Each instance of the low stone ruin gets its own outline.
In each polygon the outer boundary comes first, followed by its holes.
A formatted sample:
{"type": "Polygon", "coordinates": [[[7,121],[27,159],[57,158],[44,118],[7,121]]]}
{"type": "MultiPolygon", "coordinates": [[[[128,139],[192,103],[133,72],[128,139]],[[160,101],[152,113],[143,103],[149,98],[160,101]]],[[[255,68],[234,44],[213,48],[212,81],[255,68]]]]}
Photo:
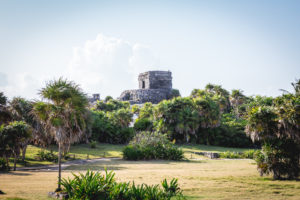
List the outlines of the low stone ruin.
{"type": "Polygon", "coordinates": [[[172,96],[172,73],[169,71],[149,71],[147,72],[141,73],[138,78],[139,84],[139,89],[131,90],[126,90],[122,93],[118,99],[122,101],[129,101],[131,105],[132,104],[142,104],[148,102],[150,102],[156,104],[165,99],[170,99],[172,96]]]}

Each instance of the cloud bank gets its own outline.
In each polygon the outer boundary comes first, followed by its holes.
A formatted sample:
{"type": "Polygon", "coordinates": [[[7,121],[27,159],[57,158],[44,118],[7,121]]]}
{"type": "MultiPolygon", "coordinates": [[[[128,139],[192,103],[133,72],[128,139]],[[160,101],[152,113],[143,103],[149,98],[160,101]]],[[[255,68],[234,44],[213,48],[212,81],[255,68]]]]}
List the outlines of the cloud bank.
{"type": "Polygon", "coordinates": [[[159,65],[159,59],[153,53],[150,48],[142,44],[129,42],[119,38],[110,37],[99,34],[95,40],[87,40],[84,45],[80,47],[75,47],[73,50],[73,55],[69,63],[66,76],[70,79],[81,85],[84,91],[90,94],[95,93],[99,93],[103,98],[108,95],[118,97],[123,90],[137,88],[137,75],[144,71],[157,69],[159,65]]]}

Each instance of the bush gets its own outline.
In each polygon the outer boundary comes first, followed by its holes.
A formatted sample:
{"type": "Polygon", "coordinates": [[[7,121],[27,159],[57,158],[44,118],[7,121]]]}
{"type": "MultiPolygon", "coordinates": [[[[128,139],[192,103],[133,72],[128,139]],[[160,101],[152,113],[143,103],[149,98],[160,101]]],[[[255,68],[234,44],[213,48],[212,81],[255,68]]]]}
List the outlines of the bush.
{"type": "Polygon", "coordinates": [[[5,159],[4,158],[0,158],[0,171],[4,171],[9,170],[9,167],[8,167],[5,159]]]}
{"type": "Polygon", "coordinates": [[[126,182],[117,183],[115,180],[115,173],[105,171],[105,175],[100,174],[102,173],[87,171],[86,174],[81,174],[77,175],[73,174],[74,178],[62,179],[63,192],[67,193],[70,199],[81,199],[98,200],[98,199],[115,200],[170,200],[171,198],[176,199],[184,199],[184,196],[182,194],[182,190],[179,188],[177,179],[172,179],[169,184],[165,178],[161,183],[162,187],[161,189],[158,185],[149,186],[145,184],[139,185],[135,185],[134,183],[126,182]]]}
{"type": "Polygon", "coordinates": [[[286,139],[283,138],[279,139],[270,140],[264,144],[261,153],[255,153],[255,159],[257,163],[257,167],[259,171],[261,176],[265,174],[273,174],[273,179],[283,179],[281,178],[294,179],[299,177],[300,171],[299,158],[300,146],[291,139],[286,139]]]}
{"type": "Polygon", "coordinates": [[[246,158],[250,159],[254,159],[256,154],[261,151],[259,150],[250,150],[243,152],[243,157],[246,158]]]}
{"type": "Polygon", "coordinates": [[[57,162],[58,158],[58,156],[54,154],[52,150],[49,152],[42,149],[43,150],[41,150],[38,152],[36,157],[38,157],[36,158],[42,161],[46,161],[57,162]]]}
{"type": "Polygon", "coordinates": [[[115,144],[122,144],[127,143],[131,140],[134,135],[134,129],[131,127],[121,127],[118,123],[114,123],[114,121],[109,119],[108,115],[109,112],[106,113],[101,111],[93,111],[92,114],[93,118],[92,129],[92,139],[95,140],[99,142],[115,144]]]}
{"type": "Polygon", "coordinates": [[[153,127],[153,123],[150,119],[146,118],[140,118],[142,119],[137,119],[134,124],[134,129],[137,131],[151,131],[153,127]]]}
{"type": "Polygon", "coordinates": [[[242,155],[240,153],[227,151],[228,152],[224,152],[220,153],[220,158],[226,158],[233,159],[242,158],[242,155]]]}
{"type": "Polygon", "coordinates": [[[248,151],[240,152],[231,152],[229,151],[220,153],[220,158],[238,159],[244,159],[242,158],[250,159],[254,159],[256,154],[257,154],[261,151],[259,150],[246,150],[248,151]]]}
{"type": "Polygon", "coordinates": [[[238,148],[246,147],[250,147],[254,146],[250,138],[244,132],[246,121],[242,119],[236,119],[234,115],[230,113],[226,113],[221,116],[221,124],[219,127],[213,128],[199,129],[197,133],[196,132],[197,135],[196,142],[200,144],[212,145],[228,147],[240,147],[238,148]]]}
{"type": "Polygon", "coordinates": [[[130,143],[130,144],[123,149],[123,158],[126,160],[148,160],[153,159],[174,160],[181,160],[184,158],[182,150],[177,148],[177,147],[167,139],[166,135],[161,134],[157,132],[142,132],[138,134],[137,134],[130,143]]]}
{"type": "Polygon", "coordinates": [[[90,148],[96,148],[96,146],[97,142],[94,140],[93,139],[90,143],[90,148]]]}

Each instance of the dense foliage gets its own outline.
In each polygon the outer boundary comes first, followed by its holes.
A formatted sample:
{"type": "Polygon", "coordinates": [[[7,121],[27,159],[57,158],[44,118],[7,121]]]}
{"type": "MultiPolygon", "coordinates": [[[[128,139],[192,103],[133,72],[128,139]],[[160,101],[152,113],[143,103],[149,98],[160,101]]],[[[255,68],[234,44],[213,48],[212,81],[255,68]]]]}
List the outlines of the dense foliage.
{"type": "Polygon", "coordinates": [[[64,186],[63,191],[67,193],[69,198],[74,200],[81,199],[96,200],[100,199],[113,200],[161,200],[180,199],[184,199],[182,192],[178,185],[178,179],[172,179],[169,184],[165,178],[161,183],[162,187],[158,185],[149,186],[145,184],[139,185],[135,185],[135,183],[126,182],[122,182],[118,183],[115,179],[115,173],[105,171],[105,176],[98,172],[87,171],[86,174],[79,173],[79,175],[73,174],[74,178],[63,179],[61,183],[64,186]]]}
{"type": "Polygon", "coordinates": [[[16,162],[18,157],[19,157],[22,147],[26,144],[27,144],[27,139],[31,137],[31,130],[30,128],[25,122],[21,121],[13,121],[15,122],[11,122],[7,125],[2,125],[0,128],[0,156],[5,158],[7,167],[9,166],[8,159],[8,158],[13,157],[14,159],[14,170],[16,170],[16,162]]]}
{"type": "Polygon", "coordinates": [[[133,139],[123,150],[123,158],[127,160],[148,160],[152,159],[175,160],[181,160],[184,158],[182,150],[177,148],[174,144],[169,141],[166,135],[164,135],[158,132],[139,132],[133,139]]]}
{"type": "Polygon", "coordinates": [[[299,88],[300,80],[293,85],[295,89],[295,93],[285,94],[272,100],[273,101],[261,104],[253,104],[253,106],[249,108],[247,122],[246,131],[254,141],[259,139],[263,144],[262,153],[258,155],[256,159],[258,166],[258,168],[262,175],[272,173],[275,180],[276,179],[286,178],[293,179],[298,178],[300,171],[299,161],[300,157],[300,101],[299,88]]]}
{"type": "Polygon", "coordinates": [[[168,135],[168,138],[172,141],[174,140],[178,143],[193,143],[234,147],[249,147],[253,145],[249,137],[245,135],[244,131],[246,123],[245,115],[250,99],[245,96],[240,90],[233,90],[231,94],[220,86],[216,85],[208,84],[204,90],[194,89],[189,97],[179,97],[169,100],[165,100],[156,105],[152,105],[151,103],[146,103],[140,108],[135,108],[139,114],[135,122],[134,127],[136,131],[159,131],[168,135]]]}
{"type": "Polygon", "coordinates": [[[250,138],[246,135],[244,131],[247,121],[241,118],[236,118],[234,114],[230,113],[224,113],[221,117],[221,121],[220,126],[213,128],[199,129],[196,134],[197,134],[197,138],[191,140],[194,141],[200,144],[212,145],[230,147],[249,147],[253,146],[253,144],[250,138]]]}
{"type": "Polygon", "coordinates": [[[229,152],[231,151],[221,152],[220,154],[220,158],[239,159],[244,159],[242,158],[252,159],[256,158],[256,155],[260,154],[260,150],[246,150],[248,151],[240,152],[229,152]]]}
{"type": "Polygon", "coordinates": [[[59,182],[57,190],[60,190],[61,168],[61,160],[62,152],[67,152],[71,144],[80,140],[86,133],[86,117],[88,114],[87,108],[88,102],[86,95],[82,91],[80,87],[73,82],[60,78],[60,79],[48,82],[46,85],[46,87],[41,89],[40,94],[43,99],[47,100],[46,102],[40,101],[35,103],[33,107],[33,111],[35,118],[39,122],[55,141],[58,145],[58,154],[59,176],[58,175],[59,182]]]}
{"type": "Polygon", "coordinates": [[[128,126],[130,121],[131,121],[131,115],[132,115],[129,110],[126,110],[122,109],[120,110],[111,112],[97,111],[92,111],[93,120],[92,127],[92,136],[93,140],[94,140],[105,143],[117,144],[121,144],[128,143],[132,138],[134,135],[134,129],[128,126]],[[122,122],[123,123],[119,123],[118,119],[121,118],[122,122]]]}

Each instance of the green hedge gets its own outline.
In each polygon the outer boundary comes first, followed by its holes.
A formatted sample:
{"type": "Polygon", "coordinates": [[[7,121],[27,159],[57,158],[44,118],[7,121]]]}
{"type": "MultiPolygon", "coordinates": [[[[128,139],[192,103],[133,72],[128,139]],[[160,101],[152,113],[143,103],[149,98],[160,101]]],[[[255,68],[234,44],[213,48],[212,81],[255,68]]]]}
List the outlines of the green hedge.
{"type": "Polygon", "coordinates": [[[168,140],[166,136],[161,134],[157,132],[142,132],[138,134],[137,134],[130,143],[130,144],[123,149],[123,158],[126,160],[148,160],[152,159],[173,160],[181,160],[184,158],[182,150],[178,148],[172,143],[168,140]]]}

